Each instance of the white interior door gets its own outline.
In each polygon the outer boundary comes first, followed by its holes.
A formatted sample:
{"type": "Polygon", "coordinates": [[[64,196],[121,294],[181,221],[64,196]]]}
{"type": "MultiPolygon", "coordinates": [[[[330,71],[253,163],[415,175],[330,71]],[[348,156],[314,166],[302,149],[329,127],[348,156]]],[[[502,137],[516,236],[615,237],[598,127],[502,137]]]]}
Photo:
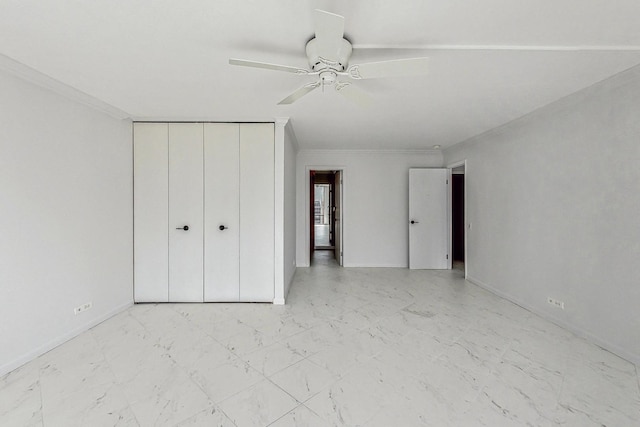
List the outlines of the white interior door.
{"type": "Polygon", "coordinates": [[[170,123],[169,128],[169,302],[203,302],[203,159],[203,123],[170,123]]]}
{"type": "Polygon", "coordinates": [[[451,269],[451,261],[449,253],[450,243],[450,181],[451,173],[450,169],[409,169],[409,269],[451,269]]]}
{"type": "Polygon", "coordinates": [[[335,193],[334,230],[335,235],[334,238],[334,244],[335,258],[339,265],[343,266],[343,238],[342,215],[342,208],[343,202],[342,197],[343,193],[342,184],[342,171],[337,171],[335,175],[335,180],[334,189],[335,193]]]}
{"type": "Polygon", "coordinates": [[[134,278],[134,302],[168,302],[168,169],[168,125],[161,123],[134,123],[134,255],[135,259],[134,278]]]}
{"type": "Polygon", "coordinates": [[[274,197],[275,193],[274,182],[274,125],[270,123],[240,123],[240,168],[239,172],[240,182],[240,301],[272,302],[274,297],[274,246],[275,242],[274,231],[274,197]]]}
{"type": "Polygon", "coordinates": [[[239,192],[239,133],[240,125],[236,123],[206,123],[204,127],[205,201],[204,246],[204,300],[208,302],[213,301],[239,301],[240,295],[239,272],[240,267],[239,262],[239,192]]]}

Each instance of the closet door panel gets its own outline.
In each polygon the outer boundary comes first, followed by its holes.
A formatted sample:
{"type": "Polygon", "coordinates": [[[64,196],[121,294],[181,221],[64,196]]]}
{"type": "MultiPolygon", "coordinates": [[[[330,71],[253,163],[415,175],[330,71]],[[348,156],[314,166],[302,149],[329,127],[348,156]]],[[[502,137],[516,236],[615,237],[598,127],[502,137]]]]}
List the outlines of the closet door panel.
{"type": "Polygon", "coordinates": [[[168,124],[135,123],[133,128],[134,136],[134,302],[168,302],[168,169],[168,124]]]}
{"type": "Polygon", "coordinates": [[[240,301],[272,302],[274,295],[274,125],[269,123],[261,124],[240,124],[240,292],[240,301]]]}
{"type": "Polygon", "coordinates": [[[239,124],[229,123],[204,124],[205,203],[204,268],[204,301],[239,301],[239,272],[240,268],[239,261],[240,252],[239,243],[239,149],[239,124]]]}
{"type": "Polygon", "coordinates": [[[203,302],[203,156],[203,123],[171,123],[169,127],[169,302],[203,302]],[[187,225],[188,230],[181,229],[187,225]]]}

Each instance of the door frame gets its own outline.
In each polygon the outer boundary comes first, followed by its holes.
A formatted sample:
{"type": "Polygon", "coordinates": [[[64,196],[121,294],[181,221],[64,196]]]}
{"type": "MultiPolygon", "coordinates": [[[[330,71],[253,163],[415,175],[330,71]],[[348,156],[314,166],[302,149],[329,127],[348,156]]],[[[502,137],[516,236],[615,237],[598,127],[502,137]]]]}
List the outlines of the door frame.
{"type": "Polygon", "coordinates": [[[334,173],[332,218],[333,236],[334,256],[341,267],[344,266],[344,258],[343,243],[344,239],[343,218],[342,214],[344,202],[343,179],[343,170],[336,170],[334,173]],[[336,232],[336,212],[339,212],[339,232],[336,232]],[[339,211],[336,207],[336,200],[339,207],[339,211]],[[339,197],[335,196],[339,190],[339,197]],[[336,179],[339,175],[339,181],[336,179]]]}
{"type": "Polygon", "coordinates": [[[346,202],[347,185],[345,185],[347,172],[347,167],[343,166],[311,165],[305,165],[305,181],[304,185],[305,191],[305,197],[304,201],[305,209],[305,257],[307,265],[311,266],[311,241],[310,237],[312,224],[310,220],[311,216],[311,188],[310,171],[335,171],[340,170],[342,173],[343,186],[342,187],[343,194],[342,195],[342,225],[343,229],[342,232],[343,240],[341,244],[343,253],[342,258],[344,267],[346,254],[344,242],[346,216],[344,206],[348,204],[346,202]]]}
{"type": "MultiPolygon", "coordinates": [[[[445,167],[452,170],[460,166],[464,166],[464,228],[464,256],[465,260],[464,265],[464,276],[467,280],[468,272],[469,259],[468,256],[468,236],[469,232],[468,223],[468,202],[467,204],[468,197],[468,193],[467,178],[468,168],[467,159],[454,162],[445,167]]],[[[453,258],[452,245],[449,250],[453,258]]],[[[452,216],[454,212],[450,211],[450,216],[452,216]]],[[[450,221],[451,226],[452,228],[452,221],[450,221]]],[[[452,244],[452,238],[451,240],[451,246],[452,244]]],[[[449,232],[452,233],[452,230],[449,232]]]]}
{"type": "Polygon", "coordinates": [[[310,170],[307,174],[307,178],[309,179],[309,183],[307,187],[309,193],[307,206],[308,210],[307,219],[311,225],[308,231],[307,237],[308,239],[309,263],[310,266],[310,260],[315,250],[315,182],[315,170],[310,170]]]}

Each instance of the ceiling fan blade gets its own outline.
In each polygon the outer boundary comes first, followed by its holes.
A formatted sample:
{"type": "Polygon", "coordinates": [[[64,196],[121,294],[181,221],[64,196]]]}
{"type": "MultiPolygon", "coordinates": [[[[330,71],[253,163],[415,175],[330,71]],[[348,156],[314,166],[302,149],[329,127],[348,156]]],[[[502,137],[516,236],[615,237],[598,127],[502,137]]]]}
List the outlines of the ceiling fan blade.
{"type": "Polygon", "coordinates": [[[344,32],[344,17],[342,16],[317,9],[314,10],[315,32],[315,37],[317,42],[318,54],[322,58],[330,60],[338,60],[337,55],[340,49],[342,43],[344,32]]]}
{"type": "Polygon", "coordinates": [[[301,68],[294,67],[274,64],[262,62],[247,60],[231,58],[229,60],[229,64],[234,65],[266,69],[287,72],[304,75],[309,74],[309,71],[301,68]]]}
{"type": "Polygon", "coordinates": [[[369,107],[372,103],[372,99],[370,95],[366,92],[354,85],[350,83],[346,82],[338,82],[335,86],[336,91],[342,95],[346,98],[362,107],[369,107]]]}
{"type": "Polygon", "coordinates": [[[347,71],[350,77],[356,79],[364,79],[388,77],[397,77],[421,75],[427,74],[428,70],[428,58],[423,57],[421,58],[414,58],[395,60],[376,62],[361,64],[355,64],[349,67],[347,71]]]}
{"type": "Polygon", "coordinates": [[[305,85],[297,90],[293,93],[278,103],[278,105],[284,105],[291,104],[310,92],[314,90],[321,85],[319,81],[311,83],[305,85]]]}

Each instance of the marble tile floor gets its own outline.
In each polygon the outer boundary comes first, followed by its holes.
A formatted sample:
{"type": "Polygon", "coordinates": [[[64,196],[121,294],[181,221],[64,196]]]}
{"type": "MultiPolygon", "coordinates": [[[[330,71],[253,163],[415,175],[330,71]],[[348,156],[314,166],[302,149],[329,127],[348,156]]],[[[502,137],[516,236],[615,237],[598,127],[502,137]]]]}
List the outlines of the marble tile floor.
{"type": "Polygon", "coordinates": [[[403,269],[334,268],[327,259],[312,268],[298,270],[286,306],[262,304],[145,304],[134,306],[0,379],[0,426],[312,426],[610,426],[640,426],[640,397],[638,367],[519,307],[464,281],[460,271],[411,271],[403,269]]]}

